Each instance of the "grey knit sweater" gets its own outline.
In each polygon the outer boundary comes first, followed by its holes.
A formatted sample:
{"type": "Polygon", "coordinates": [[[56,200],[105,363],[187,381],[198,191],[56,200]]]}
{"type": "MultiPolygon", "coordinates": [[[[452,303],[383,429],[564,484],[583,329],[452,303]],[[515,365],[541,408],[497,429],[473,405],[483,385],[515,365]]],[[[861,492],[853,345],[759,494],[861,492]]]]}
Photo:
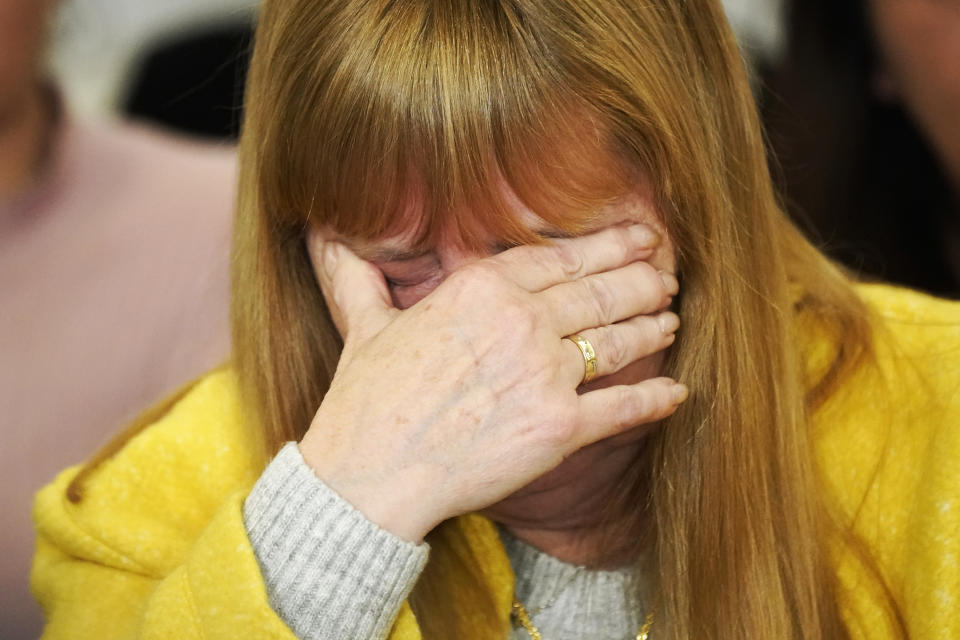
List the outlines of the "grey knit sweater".
{"type": "MultiPolygon", "coordinates": [[[[429,545],[413,545],[378,527],[318,479],[304,461],[295,444],[289,442],[271,462],[244,503],[244,514],[247,530],[260,565],[272,606],[299,638],[331,640],[379,640],[386,638],[397,614],[428,560],[429,545]]],[[[519,540],[501,529],[501,536],[517,578],[515,593],[533,614],[533,620],[545,640],[621,640],[634,638],[642,616],[630,604],[638,593],[643,602],[649,602],[649,595],[631,570],[594,571],[564,563],[519,540]]],[[[527,632],[517,627],[508,640],[528,640],[527,632]]]]}

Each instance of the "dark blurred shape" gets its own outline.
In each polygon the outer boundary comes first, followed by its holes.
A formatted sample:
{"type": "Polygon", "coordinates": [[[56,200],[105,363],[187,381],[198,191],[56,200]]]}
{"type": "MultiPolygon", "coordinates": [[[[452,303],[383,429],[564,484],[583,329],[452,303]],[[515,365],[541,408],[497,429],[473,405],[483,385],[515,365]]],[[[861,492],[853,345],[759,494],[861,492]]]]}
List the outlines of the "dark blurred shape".
{"type": "Polygon", "coordinates": [[[787,208],[825,252],[868,279],[881,279],[952,297],[960,295],[960,265],[954,245],[960,210],[949,180],[923,136],[900,105],[880,98],[875,87],[879,60],[869,24],[866,3],[854,0],[797,0],[789,10],[787,50],[781,64],[765,75],[763,105],[766,127],[779,169],[774,171],[786,200],[787,208]]]}
{"type": "Polygon", "coordinates": [[[132,71],[132,79],[123,110],[127,115],[191,135],[230,140],[237,140],[242,119],[242,99],[254,26],[248,21],[212,26],[160,42],[146,53],[132,71]]]}

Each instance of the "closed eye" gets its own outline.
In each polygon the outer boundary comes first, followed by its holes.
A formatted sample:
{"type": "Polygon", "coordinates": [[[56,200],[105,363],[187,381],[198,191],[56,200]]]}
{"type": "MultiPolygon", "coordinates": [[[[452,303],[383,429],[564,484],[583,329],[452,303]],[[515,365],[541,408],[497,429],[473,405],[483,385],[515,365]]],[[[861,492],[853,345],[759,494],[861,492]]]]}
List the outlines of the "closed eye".
{"type": "Polygon", "coordinates": [[[387,284],[392,288],[407,288],[416,286],[425,282],[433,280],[439,272],[439,264],[435,256],[428,254],[410,259],[377,261],[375,265],[381,272],[387,284]]]}
{"type": "Polygon", "coordinates": [[[437,284],[437,280],[441,277],[437,271],[427,274],[396,275],[388,274],[386,271],[382,270],[386,284],[392,289],[409,289],[421,286],[428,286],[437,284]]]}
{"type": "Polygon", "coordinates": [[[384,278],[388,286],[392,288],[397,288],[412,287],[422,283],[423,281],[421,278],[416,281],[411,281],[399,280],[387,277],[384,278]]]}

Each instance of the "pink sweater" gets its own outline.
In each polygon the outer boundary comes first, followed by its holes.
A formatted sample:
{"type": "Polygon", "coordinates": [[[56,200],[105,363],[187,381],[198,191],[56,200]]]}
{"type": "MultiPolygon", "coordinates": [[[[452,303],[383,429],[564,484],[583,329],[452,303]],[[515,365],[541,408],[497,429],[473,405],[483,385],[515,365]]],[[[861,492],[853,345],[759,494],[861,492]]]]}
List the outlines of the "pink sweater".
{"type": "Polygon", "coordinates": [[[5,522],[0,531],[0,589],[4,602],[0,622],[5,638],[37,637],[41,617],[27,590],[27,577],[32,548],[30,509],[32,494],[60,468],[88,457],[107,437],[148,404],[227,358],[229,348],[228,309],[228,265],[235,173],[233,149],[189,142],[128,124],[83,124],[67,121],[59,126],[47,171],[30,190],[10,202],[0,202],[0,467],[3,471],[0,496],[5,522]]]}

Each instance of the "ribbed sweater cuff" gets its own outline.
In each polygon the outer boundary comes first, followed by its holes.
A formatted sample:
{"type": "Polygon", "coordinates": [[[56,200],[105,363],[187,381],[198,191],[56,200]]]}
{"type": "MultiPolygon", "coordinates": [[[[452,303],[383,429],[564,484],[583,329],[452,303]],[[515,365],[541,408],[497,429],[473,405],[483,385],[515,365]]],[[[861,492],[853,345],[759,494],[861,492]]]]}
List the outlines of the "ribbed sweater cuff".
{"type": "Polygon", "coordinates": [[[260,566],[273,608],[299,638],[333,640],[372,640],[386,638],[400,608],[425,566],[429,553],[428,544],[412,544],[380,528],[320,480],[307,465],[295,443],[287,443],[262,474],[244,504],[245,525],[260,566]]]}

